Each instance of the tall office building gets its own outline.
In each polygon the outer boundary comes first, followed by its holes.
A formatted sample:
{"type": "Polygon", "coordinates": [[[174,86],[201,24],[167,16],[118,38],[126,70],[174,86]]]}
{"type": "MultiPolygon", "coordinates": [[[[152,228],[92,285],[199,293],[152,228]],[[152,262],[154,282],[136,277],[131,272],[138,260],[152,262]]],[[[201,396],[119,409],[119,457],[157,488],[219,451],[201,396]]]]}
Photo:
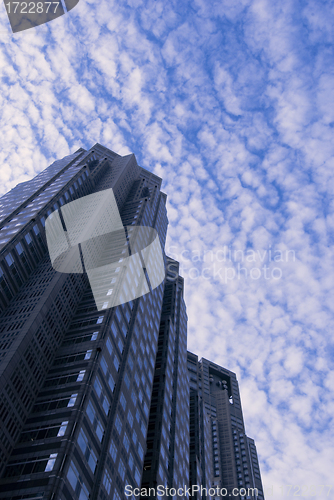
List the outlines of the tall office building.
{"type": "MultiPolygon", "coordinates": [[[[246,436],[237,379],[234,373],[205,359],[198,360],[198,356],[188,351],[188,368],[190,388],[190,485],[196,485],[201,484],[207,488],[223,490],[223,493],[237,499],[257,498],[263,500],[264,496],[256,448],[254,440],[246,436]]],[[[199,493],[196,498],[203,498],[199,493]]],[[[212,496],[218,499],[222,496],[212,496]]]]}
{"type": "MultiPolygon", "coordinates": [[[[159,485],[170,489],[183,487],[189,484],[189,385],[187,373],[187,321],[186,310],[183,295],[183,278],[179,276],[179,264],[172,259],[167,259],[167,268],[160,324],[152,394],[147,439],[147,449],[144,461],[144,467],[141,487],[145,490],[154,492],[159,485]]],[[[168,498],[168,491],[165,496],[161,494],[160,498],[168,498]]],[[[159,498],[152,493],[151,498],[159,498]]]]}
{"type": "MultiPolygon", "coordinates": [[[[53,164],[33,180],[19,185],[1,199],[0,261],[1,317],[1,384],[1,473],[0,490],[3,498],[83,499],[88,498],[124,498],[124,484],[140,485],[146,448],[146,439],[163,295],[164,283],[138,299],[98,312],[86,274],[66,274],[55,271],[51,266],[45,238],[45,218],[68,203],[89,194],[112,188],[124,226],[150,226],[156,228],[163,248],[168,224],[165,205],[166,196],[160,192],[161,179],[138,166],[134,155],[122,157],[99,145],[95,145],[89,152],[81,150],[53,164]]],[[[110,280],[110,290],[122,280],[124,268],[121,260],[110,280]]]]}
{"type": "MultiPolygon", "coordinates": [[[[183,487],[200,478],[202,484],[226,484],[225,471],[230,456],[225,445],[219,451],[220,469],[217,477],[215,439],[220,416],[226,425],[225,393],[220,389],[219,396],[213,395],[215,384],[206,386],[206,377],[215,377],[213,365],[188,354],[188,361],[196,370],[196,385],[190,370],[190,387],[187,366],[187,319],[183,295],[183,280],[178,273],[178,263],[163,255],[167,277],[155,288],[143,263],[147,293],[114,307],[98,303],[97,297],[102,298],[99,282],[109,280],[107,295],[114,295],[128,276],[123,252],[129,253],[130,245],[118,249],[120,259],[110,275],[82,273],[85,263],[81,246],[78,252],[80,272],[61,273],[52,268],[47,247],[45,227],[47,218],[55,220],[59,213],[65,231],[65,210],[79,198],[112,189],[127,237],[132,227],[144,226],[156,229],[163,249],[167,228],[166,195],[160,191],[161,179],[138,166],[134,154],[122,157],[98,144],[88,151],[81,150],[53,164],[30,181],[18,185],[0,199],[0,498],[15,500],[67,500],[139,498],[139,488],[151,488],[150,498],[170,498],[169,494],[157,496],[151,492],[160,485],[169,488],[183,487]]],[[[242,419],[241,409],[237,414],[227,405],[231,418],[242,419]]],[[[108,259],[109,247],[101,252],[99,258],[108,259]]],[[[231,374],[218,379],[234,380],[231,374]]],[[[90,248],[98,249],[95,239],[90,248]]]]}

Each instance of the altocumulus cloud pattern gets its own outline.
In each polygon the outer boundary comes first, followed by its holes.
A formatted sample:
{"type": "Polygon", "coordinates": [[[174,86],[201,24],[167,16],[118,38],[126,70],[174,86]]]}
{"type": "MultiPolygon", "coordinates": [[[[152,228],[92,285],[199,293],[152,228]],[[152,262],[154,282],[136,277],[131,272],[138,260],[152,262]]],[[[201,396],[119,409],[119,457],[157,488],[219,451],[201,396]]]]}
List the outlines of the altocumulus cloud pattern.
{"type": "MultiPolygon", "coordinates": [[[[166,253],[181,259],[189,323],[189,349],[238,373],[248,434],[256,435],[264,485],[306,485],[332,484],[334,422],[333,418],[334,388],[333,356],[334,304],[333,232],[334,226],[334,146],[333,3],[320,0],[297,0],[175,1],[82,1],[68,14],[36,28],[12,35],[5,8],[0,13],[2,23],[0,65],[4,77],[0,95],[2,143],[0,181],[2,193],[30,178],[58,158],[99,142],[124,155],[134,151],[139,164],[164,178],[168,201],[169,226],[166,253]],[[259,254],[257,262],[249,262],[250,267],[281,267],[282,279],[248,279],[242,276],[222,284],[209,254],[220,255],[224,248],[259,254]],[[261,256],[270,251],[294,252],[295,260],[261,263],[261,256]]],[[[218,265],[237,268],[237,262],[227,261],[218,265]]],[[[273,491],[273,500],[283,498],[277,487],[273,491]]],[[[311,499],[309,488],[303,498],[311,499]]]]}

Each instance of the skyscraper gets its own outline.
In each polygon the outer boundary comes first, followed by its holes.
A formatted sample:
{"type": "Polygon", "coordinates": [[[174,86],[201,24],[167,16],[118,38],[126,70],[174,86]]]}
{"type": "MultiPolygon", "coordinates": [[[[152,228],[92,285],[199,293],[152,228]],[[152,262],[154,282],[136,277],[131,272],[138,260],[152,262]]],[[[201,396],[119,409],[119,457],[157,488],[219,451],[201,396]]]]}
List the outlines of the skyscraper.
{"type": "MultiPolygon", "coordinates": [[[[44,227],[46,217],[67,203],[89,194],[112,188],[119,208],[123,224],[151,226],[157,230],[163,247],[167,229],[166,196],[160,192],[161,179],[139,167],[133,155],[122,157],[97,144],[89,151],[80,151],[55,163],[31,181],[19,185],[2,198],[1,259],[1,385],[1,492],[4,497],[39,498],[123,498],[124,483],[140,485],[146,440],[153,376],[163,294],[163,284],[141,298],[98,312],[86,274],[59,274],[51,266],[47,251],[44,227]]],[[[117,285],[124,270],[121,261],[111,280],[110,287],[117,285]]]]}
{"type": "MultiPolygon", "coordinates": [[[[80,149],[74,154],[54,163],[30,181],[18,185],[0,199],[0,497],[15,500],[115,499],[138,498],[140,488],[155,488],[160,485],[170,488],[183,487],[198,478],[209,486],[217,479],[224,486],[230,475],[224,476],[230,455],[225,445],[220,450],[221,465],[217,476],[213,427],[226,419],[226,393],[220,389],[219,396],[207,391],[206,377],[216,377],[210,362],[194,362],[194,355],[188,355],[188,362],[195,366],[197,385],[189,381],[187,366],[187,318],[183,295],[183,280],[179,275],[177,262],[163,255],[167,275],[160,285],[153,288],[147,263],[142,261],[147,287],[139,297],[110,308],[108,299],[125,282],[130,295],[131,283],[127,269],[129,259],[122,257],[131,253],[128,237],[133,227],[151,227],[157,231],[163,250],[167,231],[166,195],[160,191],[161,179],[137,165],[134,155],[122,157],[96,143],[88,152],[80,149]],[[112,189],[123,226],[127,228],[125,241],[117,247],[118,263],[112,269],[112,275],[85,273],[82,246],[76,252],[81,272],[58,272],[51,266],[45,232],[46,219],[57,219],[66,231],[65,215],[70,203],[87,196],[112,189]],[[197,447],[203,455],[193,455],[194,432],[197,447]],[[108,287],[100,286],[107,279],[108,287]]],[[[110,239],[104,249],[93,241],[90,252],[99,251],[99,259],[108,260],[110,239]]],[[[228,422],[242,417],[241,410],[231,412],[228,422]]],[[[233,374],[219,377],[232,387],[233,374]]],[[[238,393],[234,393],[236,409],[238,393]]],[[[167,493],[159,498],[171,497],[167,493]]]]}
{"type": "Polygon", "coordinates": [[[237,379],[234,373],[205,359],[199,361],[195,354],[188,352],[188,367],[190,387],[190,484],[202,484],[207,488],[212,487],[226,490],[226,495],[239,499],[257,498],[263,500],[263,490],[256,448],[254,440],[246,436],[237,379]]]}

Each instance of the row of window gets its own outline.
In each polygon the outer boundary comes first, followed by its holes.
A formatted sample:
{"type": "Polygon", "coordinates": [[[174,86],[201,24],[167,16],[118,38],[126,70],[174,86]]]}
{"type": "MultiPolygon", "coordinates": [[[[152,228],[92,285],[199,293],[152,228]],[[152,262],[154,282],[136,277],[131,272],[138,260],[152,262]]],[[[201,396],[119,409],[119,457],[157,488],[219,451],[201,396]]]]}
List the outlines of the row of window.
{"type": "MultiPolygon", "coordinates": [[[[67,474],[67,478],[76,496],[80,500],[88,500],[89,496],[89,491],[86,485],[82,476],[79,472],[73,461],[72,460],[67,474]]],[[[107,493],[109,495],[111,490],[112,480],[110,474],[106,471],[105,471],[102,479],[102,483],[107,493]]],[[[121,500],[121,499],[117,491],[115,491],[114,500],[121,500]]]]}
{"type": "MultiPolygon", "coordinates": [[[[10,222],[8,226],[4,226],[1,230],[6,230],[5,235],[4,233],[5,238],[0,240],[0,244],[4,244],[8,242],[11,236],[17,233],[21,226],[27,223],[26,219],[30,218],[44,206],[47,202],[51,200],[52,196],[62,188],[75,173],[75,172],[69,174],[70,176],[63,174],[40,194],[17,215],[22,217],[14,217],[10,222]],[[12,223],[17,221],[18,221],[17,225],[12,223]],[[62,180],[61,178],[65,176],[62,180]]],[[[88,174],[86,170],[78,179],[79,185],[82,186],[83,182],[88,178],[88,174]]],[[[58,202],[60,206],[64,204],[64,200],[61,196],[58,202]]],[[[68,202],[70,199],[68,192],[66,192],[64,196],[68,202]]],[[[74,195],[73,187],[70,187],[69,190],[72,195],[74,195]]],[[[59,208],[56,202],[53,207],[56,211],[59,208]]],[[[42,224],[45,225],[45,217],[41,217],[42,224]]],[[[74,186],[77,191],[78,188],[78,184],[74,182],[74,186]]],[[[47,214],[51,215],[51,210],[48,210],[47,214]]],[[[26,190],[31,191],[30,185],[26,190]]],[[[24,190],[20,193],[23,194],[24,190]]]]}
{"type": "Polygon", "coordinates": [[[55,359],[54,364],[54,366],[56,366],[64,364],[72,363],[84,360],[89,360],[91,357],[92,353],[92,349],[90,349],[83,352],[76,354],[66,355],[55,359]]]}
{"type": "Polygon", "coordinates": [[[61,408],[72,407],[75,405],[77,397],[78,394],[73,394],[71,395],[66,397],[40,402],[35,404],[33,408],[32,413],[37,413],[61,408]]]}
{"type": "Polygon", "coordinates": [[[22,433],[19,440],[20,443],[25,442],[29,442],[44,439],[64,436],[68,425],[68,421],[64,421],[57,424],[51,424],[48,426],[39,426],[38,428],[32,429],[22,433]]]}
{"type": "Polygon", "coordinates": [[[66,346],[80,343],[89,341],[93,341],[97,340],[98,336],[98,332],[91,332],[93,333],[88,333],[84,335],[80,335],[76,337],[70,337],[65,339],[62,345],[62,346],[66,346]]]}
{"type": "Polygon", "coordinates": [[[35,473],[48,472],[52,471],[57,457],[57,453],[53,453],[53,454],[41,456],[37,459],[28,458],[24,460],[13,461],[9,463],[5,470],[4,477],[12,477],[16,476],[29,475],[35,473]]]}
{"type": "Polygon", "coordinates": [[[71,374],[46,380],[45,385],[44,383],[44,388],[49,387],[55,387],[61,385],[77,382],[81,382],[84,378],[86,370],[79,370],[81,371],[71,374]]]}

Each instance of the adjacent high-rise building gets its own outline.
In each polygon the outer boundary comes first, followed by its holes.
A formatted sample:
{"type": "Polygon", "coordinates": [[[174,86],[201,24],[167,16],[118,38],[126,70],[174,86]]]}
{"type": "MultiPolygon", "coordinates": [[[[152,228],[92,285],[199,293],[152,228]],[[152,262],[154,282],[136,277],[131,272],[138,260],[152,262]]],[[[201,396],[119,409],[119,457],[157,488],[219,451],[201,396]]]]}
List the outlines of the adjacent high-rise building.
{"type": "MultiPolygon", "coordinates": [[[[263,500],[264,496],[256,448],[254,440],[246,436],[237,379],[234,373],[218,365],[203,358],[199,361],[195,354],[188,352],[188,368],[190,388],[190,485],[197,485],[201,484],[207,488],[218,491],[220,495],[214,496],[215,500],[224,495],[239,499],[257,498],[263,500]]],[[[197,493],[197,498],[206,498],[197,493]]]]}
{"type": "MultiPolygon", "coordinates": [[[[254,442],[245,436],[237,382],[234,374],[205,360],[199,362],[196,356],[187,352],[187,317],[183,294],[183,279],[179,275],[178,263],[164,255],[165,278],[159,286],[152,286],[148,264],[142,260],[143,272],[133,282],[144,279],[141,296],[132,300],[126,298],[133,286],[128,271],[136,273],[123,255],[131,255],[129,236],[133,227],[142,226],[154,228],[164,249],[167,228],[166,195],[160,191],[162,179],[138,166],[134,154],[122,157],[97,143],[90,151],[81,150],[53,164],[30,181],[18,185],[0,199],[0,498],[15,500],[67,500],[139,498],[147,489],[150,498],[170,498],[172,490],[198,484],[204,487],[258,487],[258,499],[263,498],[254,442]],[[126,235],[123,248],[117,244],[118,260],[111,274],[95,273],[93,278],[85,272],[82,245],[76,249],[81,272],[58,272],[51,266],[45,231],[46,219],[58,218],[66,234],[65,206],[77,199],[112,188],[126,235]],[[125,287],[124,302],[110,308],[108,300],[119,292],[119,286],[125,287]]],[[[92,254],[98,247],[103,263],[108,261],[112,241],[105,236],[105,249],[96,240],[87,243],[92,254]]],[[[175,498],[189,497],[189,491],[178,491],[175,498]]],[[[194,492],[194,498],[207,498],[205,492],[194,492]]]]}

